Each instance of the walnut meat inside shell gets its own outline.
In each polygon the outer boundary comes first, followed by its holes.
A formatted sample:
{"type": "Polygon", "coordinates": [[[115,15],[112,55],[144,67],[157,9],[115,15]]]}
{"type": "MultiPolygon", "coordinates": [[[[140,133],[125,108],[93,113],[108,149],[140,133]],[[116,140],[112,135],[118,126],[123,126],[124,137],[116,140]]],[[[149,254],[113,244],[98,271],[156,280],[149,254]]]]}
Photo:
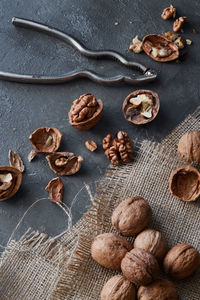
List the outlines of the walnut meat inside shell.
{"type": "Polygon", "coordinates": [[[175,246],[171,249],[169,251],[166,255],[163,262],[164,271],[172,277],[176,279],[183,279],[189,276],[197,269],[200,264],[200,255],[198,251],[194,248],[191,245],[182,243],[175,246]]]}
{"type": "Polygon", "coordinates": [[[95,237],[92,243],[91,250],[91,254],[93,259],[103,266],[114,270],[120,270],[121,268],[121,262],[126,253],[132,249],[132,245],[125,239],[112,233],[105,233],[99,235],[95,237]]]}
{"type": "Polygon", "coordinates": [[[20,187],[22,182],[22,174],[18,169],[11,167],[7,166],[3,166],[1,167],[0,168],[0,201],[6,200],[14,196],[20,187]]]}
{"type": "Polygon", "coordinates": [[[190,165],[186,165],[178,168],[171,173],[169,181],[169,187],[172,194],[173,195],[177,198],[186,201],[195,201],[200,195],[200,174],[196,168],[195,168],[190,165]]]}
{"type": "Polygon", "coordinates": [[[101,292],[101,300],[135,300],[136,298],[136,289],[135,285],[127,280],[124,276],[120,275],[115,275],[108,280],[104,286],[101,292]]]}
{"type": "Polygon", "coordinates": [[[200,163],[200,132],[196,131],[190,131],[186,133],[180,138],[178,145],[178,153],[189,162],[193,162],[200,163]]]}

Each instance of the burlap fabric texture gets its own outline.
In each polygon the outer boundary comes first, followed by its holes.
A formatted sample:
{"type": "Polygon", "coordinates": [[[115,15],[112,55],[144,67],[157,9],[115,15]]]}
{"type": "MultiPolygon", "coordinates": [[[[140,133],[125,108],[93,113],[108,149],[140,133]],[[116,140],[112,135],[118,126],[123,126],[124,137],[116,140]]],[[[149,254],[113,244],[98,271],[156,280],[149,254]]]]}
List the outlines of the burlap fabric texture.
{"type": "MultiPolygon", "coordinates": [[[[176,153],[176,146],[178,140],[187,130],[200,130],[200,107],[194,114],[187,117],[185,121],[181,124],[160,144],[145,141],[134,147],[137,152],[132,163],[118,167],[109,166],[103,179],[98,185],[91,209],[85,214],[77,224],[63,234],[62,238],[56,240],[43,233],[29,231],[18,241],[12,240],[7,246],[1,258],[0,265],[0,299],[19,300],[43,300],[47,299],[72,300],[92,300],[99,299],[100,292],[104,284],[115,272],[105,269],[92,260],[90,253],[91,240],[98,234],[104,232],[114,231],[111,226],[110,218],[113,210],[123,198],[135,195],[140,195],[147,199],[153,210],[153,219],[149,227],[161,231],[167,239],[169,247],[181,242],[190,243],[200,251],[200,202],[188,203],[176,199],[169,193],[168,181],[171,171],[184,163],[176,153]]],[[[186,280],[175,281],[181,300],[200,300],[200,269],[194,275],[186,280]]]]}

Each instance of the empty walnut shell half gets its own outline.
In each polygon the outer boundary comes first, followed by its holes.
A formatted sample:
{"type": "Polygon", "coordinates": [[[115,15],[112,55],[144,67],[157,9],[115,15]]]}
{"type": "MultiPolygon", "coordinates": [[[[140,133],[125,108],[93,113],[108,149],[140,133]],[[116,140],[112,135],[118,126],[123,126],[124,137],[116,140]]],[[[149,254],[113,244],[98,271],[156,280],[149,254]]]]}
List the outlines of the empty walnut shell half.
{"type": "Polygon", "coordinates": [[[62,134],[57,128],[41,127],[34,131],[29,137],[29,139],[37,151],[45,153],[51,153],[57,151],[57,150],[59,147],[61,142],[62,134]]]}
{"type": "Polygon", "coordinates": [[[160,102],[159,97],[157,93],[150,90],[136,90],[128,95],[125,100],[122,108],[125,119],[130,122],[136,125],[142,125],[150,122],[154,120],[157,115],[159,111],[160,106],[160,102]],[[144,113],[146,112],[147,114],[144,113]]]}
{"type": "Polygon", "coordinates": [[[6,200],[10,198],[15,195],[21,185],[22,181],[22,174],[18,169],[11,167],[7,166],[4,166],[0,167],[0,201],[6,200]]]}
{"type": "Polygon", "coordinates": [[[189,162],[193,162],[200,163],[200,132],[196,131],[190,131],[186,133],[180,138],[178,145],[178,153],[189,162]]]}
{"type": "Polygon", "coordinates": [[[172,61],[178,58],[179,56],[179,50],[177,46],[166,38],[160,35],[151,34],[146,36],[143,39],[142,45],[144,52],[154,60],[156,61],[163,62],[167,62],[172,61]]]}
{"type": "Polygon", "coordinates": [[[46,158],[48,162],[49,166],[53,171],[55,173],[59,175],[72,175],[76,173],[80,170],[83,159],[81,156],[75,156],[74,153],[66,152],[56,152],[54,153],[48,154],[46,158]]]}
{"type": "Polygon", "coordinates": [[[84,94],[74,101],[68,114],[70,124],[75,128],[79,130],[88,130],[93,127],[98,123],[102,116],[103,112],[103,103],[100,99],[96,99],[92,94],[84,94]]]}
{"type": "Polygon", "coordinates": [[[200,174],[196,168],[195,168],[190,165],[186,165],[178,168],[171,173],[169,181],[169,187],[172,194],[173,195],[177,198],[186,201],[195,201],[200,195],[200,174]]]}

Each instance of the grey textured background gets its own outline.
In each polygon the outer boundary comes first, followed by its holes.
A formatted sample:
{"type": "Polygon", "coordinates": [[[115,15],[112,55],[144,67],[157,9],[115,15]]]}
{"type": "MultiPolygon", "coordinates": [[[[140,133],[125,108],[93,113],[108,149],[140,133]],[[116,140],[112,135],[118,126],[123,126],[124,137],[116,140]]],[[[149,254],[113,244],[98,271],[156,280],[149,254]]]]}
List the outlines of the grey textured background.
{"type": "MultiPolygon", "coordinates": [[[[73,35],[89,48],[94,49],[111,49],[116,50],[130,59],[143,62],[148,66],[160,71],[159,79],[153,83],[137,87],[125,85],[110,87],[101,86],[84,79],[61,85],[48,86],[11,83],[0,81],[0,126],[1,130],[0,157],[0,165],[8,165],[8,149],[16,150],[23,159],[26,166],[26,171],[23,176],[23,182],[19,192],[11,199],[0,203],[0,243],[5,245],[12,231],[27,208],[37,199],[48,196],[44,186],[56,175],[49,169],[45,158],[38,158],[30,164],[26,158],[32,147],[28,139],[32,131],[42,126],[57,127],[63,134],[61,150],[71,151],[84,157],[84,162],[79,173],[70,177],[63,177],[65,188],[64,201],[69,207],[72,200],[83,184],[100,179],[103,175],[108,163],[100,146],[98,152],[92,153],[85,149],[84,142],[88,139],[93,139],[100,145],[103,137],[109,132],[113,134],[120,129],[125,130],[133,140],[136,138],[160,141],[180,122],[199,105],[199,73],[200,69],[199,58],[200,49],[199,36],[192,33],[193,28],[199,30],[200,8],[200,2],[193,0],[162,1],[156,0],[137,0],[133,1],[125,0],[100,0],[96,1],[88,0],[37,0],[0,0],[0,48],[0,69],[6,71],[13,71],[25,73],[57,74],[84,67],[103,74],[116,74],[130,71],[122,67],[118,63],[107,60],[103,61],[88,59],[82,56],[70,46],[60,41],[39,33],[14,27],[11,23],[11,18],[15,16],[32,19],[55,27],[73,35]],[[178,15],[187,15],[188,21],[184,28],[183,37],[191,39],[194,44],[183,51],[189,52],[184,62],[163,64],[155,62],[143,54],[137,55],[127,50],[133,37],[138,34],[141,39],[144,35],[151,33],[162,33],[172,29],[172,21],[164,21],[160,18],[161,10],[172,3],[177,7],[178,15]],[[161,106],[159,114],[153,122],[143,127],[137,127],[125,121],[121,108],[124,99],[132,90],[146,88],[156,91],[160,95],[161,106]],[[84,93],[90,93],[104,101],[104,114],[102,119],[95,128],[87,132],[80,132],[70,127],[67,114],[70,108],[72,101],[84,93]],[[119,22],[119,26],[114,26],[114,22],[119,22]]],[[[66,218],[56,205],[46,201],[35,206],[20,227],[18,233],[22,233],[29,226],[52,235],[57,234],[67,227],[66,218]]],[[[89,198],[84,191],[73,207],[73,222],[77,221],[89,205],[89,198]]]]}

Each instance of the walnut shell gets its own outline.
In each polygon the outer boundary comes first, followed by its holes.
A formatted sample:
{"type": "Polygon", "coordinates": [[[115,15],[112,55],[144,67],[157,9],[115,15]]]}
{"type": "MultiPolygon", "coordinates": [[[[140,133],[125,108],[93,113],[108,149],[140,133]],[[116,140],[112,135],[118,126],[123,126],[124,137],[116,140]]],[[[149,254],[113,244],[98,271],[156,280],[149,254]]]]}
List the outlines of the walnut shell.
{"type": "Polygon", "coordinates": [[[124,200],[117,206],[113,212],[111,220],[114,228],[123,235],[128,236],[133,236],[142,231],[148,224],[151,219],[152,215],[152,211],[151,208],[148,203],[143,197],[139,196],[135,196],[135,197],[128,198],[124,200]]]}
{"type": "Polygon", "coordinates": [[[142,125],[150,122],[154,120],[157,115],[159,111],[160,106],[160,102],[159,97],[157,93],[150,90],[136,90],[128,95],[124,101],[123,104],[122,109],[124,116],[125,119],[130,122],[136,125],[142,125]],[[153,104],[152,109],[152,117],[148,118],[145,118],[142,114],[141,116],[140,106],[134,108],[132,104],[128,101],[132,98],[143,94],[148,95],[153,98],[152,99],[153,104]]]}
{"type": "Polygon", "coordinates": [[[17,169],[13,167],[7,166],[1,166],[0,169],[0,201],[6,200],[14,196],[20,187],[22,182],[22,173],[17,169]]]}
{"type": "Polygon", "coordinates": [[[194,248],[191,245],[182,243],[175,246],[171,249],[169,251],[166,255],[163,262],[164,271],[172,277],[176,279],[183,279],[189,276],[197,269],[200,264],[200,255],[198,251],[194,248]]]}
{"type": "Polygon", "coordinates": [[[157,261],[155,257],[151,254],[142,249],[136,248],[135,248],[126,254],[121,263],[121,268],[124,276],[130,281],[136,284],[137,285],[146,285],[152,282],[157,274],[159,270],[158,262],[157,261]]]}
{"type": "Polygon", "coordinates": [[[101,300],[135,300],[136,298],[136,289],[135,285],[127,280],[124,276],[120,275],[115,275],[108,280],[104,286],[101,292],[101,300]]]}
{"type": "Polygon", "coordinates": [[[162,62],[166,62],[174,60],[178,58],[179,56],[179,50],[177,46],[166,38],[161,35],[150,34],[150,35],[145,36],[143,39],[142,45],[144,52],[154,60],[157,61],[162,62]],[[167,51],[168,55],[163,57],[155,56],[151,53],[153,53],[153,48],[159,50],[163,49],[167,51]]]}
{"type": "Polygon", "coordinates": [[[186,165],[178,168],[171,173],[169,181],[169,187],[172,194],[173,195],[177,198],[186,201],[195,201],[200,195],[200,174],[196,168],[195,168],[190,165],[186,165]]]}
{"type": "Polygon", "coordinates": [[[99,235],[95,237],[92,243],[91,250],[91,254],[93,259],[103,266],[114,270],[120,270],[121,268],[121,262],[126,253],[132,249],[132,245],[125,239],[112,233],[105,233],[99,235]]]}
{"type": "Polygon", "coordinates": [[[178,145],[178,153],[189,162],[193,162],[200,163],[200,132],[196,131],[190,131],[186,133],[180,138],[178,145]]]}
{"type": "Polygon", "coordinates": [[[159,261],[163,258],[167,250],[167,245],[166,241],[160,232],[152,229],[149,229],[142,231],[136,238],[134,242],[134,248],[139,248],[143,249],[148,252],[149,252],[159,261]]]}
{"type": "Polygon", "coordinates": [[[162,279],[158,279],[160,280],[157,280],[147,286],[140,286],[139,290],[138,288],[137,299],[140,300],[178,300],[179,298],[178,294],[175,287],[173,283],[167,280],[162,279]]]}

